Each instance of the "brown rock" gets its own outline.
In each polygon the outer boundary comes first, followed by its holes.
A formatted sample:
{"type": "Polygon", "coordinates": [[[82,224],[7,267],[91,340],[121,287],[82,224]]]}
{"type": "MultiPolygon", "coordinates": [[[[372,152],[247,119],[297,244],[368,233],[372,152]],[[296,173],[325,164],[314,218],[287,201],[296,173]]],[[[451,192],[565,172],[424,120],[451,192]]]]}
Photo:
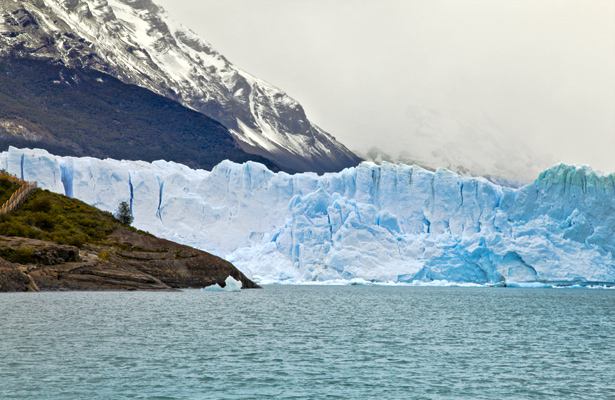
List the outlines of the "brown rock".
{"type": "Polygon", "coordinates": [[[9,261],[0,257],[0,291],[75,290],[167,290],[179,288],[198,288],[216,284],[223,286],[226,278],[230,276],[242,282],[244,288],[258,288],[258,286],[244,275],[229,262],[208,253],[126,228],[119,227],[102,244],[86,245],[80,249],[73,246],[65,246],[50,242],[31,239],[0,236],[0,254],[5,258],[15,258],[9,261]]]}

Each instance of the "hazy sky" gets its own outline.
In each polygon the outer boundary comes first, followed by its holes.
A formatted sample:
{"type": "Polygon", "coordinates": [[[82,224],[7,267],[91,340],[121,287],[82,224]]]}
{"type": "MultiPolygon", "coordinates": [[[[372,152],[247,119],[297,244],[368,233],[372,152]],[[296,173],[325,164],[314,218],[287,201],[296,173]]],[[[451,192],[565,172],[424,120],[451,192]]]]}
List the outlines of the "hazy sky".
{"type": "Polygon", "coordinates": [[[394,155],[402,151],[414,157],[418,153],[435,154],[441,147],[475,160],[492,160],[515,163],[515,154],[522,154],[544,167],[556,161],[590,164],[600,170],[615,171],[615,0],[244,0],[157,0],[173,17],[196,32],[239,67],[283,89],[304,105],[311,120],[335,136],[353,150],[366,151],[374,145],[394,155]]]}

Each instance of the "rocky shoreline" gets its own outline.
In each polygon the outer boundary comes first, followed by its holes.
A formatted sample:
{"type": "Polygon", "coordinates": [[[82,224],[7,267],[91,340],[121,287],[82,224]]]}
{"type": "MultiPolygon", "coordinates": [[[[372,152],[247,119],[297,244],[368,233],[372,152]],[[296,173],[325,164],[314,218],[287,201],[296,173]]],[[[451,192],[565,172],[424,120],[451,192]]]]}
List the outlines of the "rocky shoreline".
{"type": "Polygon", "coordinates": [[[0,236],[0,292],[47,291],[86,290],[90,291],[111,290],[168,290],[186,288],[200,288],[216,284],[224,287],[226,278],[230,276],[241,282],[244,288],[258,288],[259,286],[250,280],[230,263],[211,254],[126,228],[120,227],[113,232],[103,243],[89,244],[80,248],[46,241],[19,237],[0,236]]]}

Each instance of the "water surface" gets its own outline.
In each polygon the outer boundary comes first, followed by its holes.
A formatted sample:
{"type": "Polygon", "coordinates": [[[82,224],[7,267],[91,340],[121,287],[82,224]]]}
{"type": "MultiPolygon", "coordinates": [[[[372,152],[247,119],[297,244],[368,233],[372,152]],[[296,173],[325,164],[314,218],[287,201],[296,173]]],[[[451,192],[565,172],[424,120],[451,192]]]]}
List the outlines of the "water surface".
{"type": "Polygon", "coordinates": [[[439,399],[615,399],[615,290],[384,287],[370,286],[268,286],[262,290],[243,291],[239,293],[207,293],[195,290],[178,292],[149,292],[0,294],[0,399],[439,399]]]}

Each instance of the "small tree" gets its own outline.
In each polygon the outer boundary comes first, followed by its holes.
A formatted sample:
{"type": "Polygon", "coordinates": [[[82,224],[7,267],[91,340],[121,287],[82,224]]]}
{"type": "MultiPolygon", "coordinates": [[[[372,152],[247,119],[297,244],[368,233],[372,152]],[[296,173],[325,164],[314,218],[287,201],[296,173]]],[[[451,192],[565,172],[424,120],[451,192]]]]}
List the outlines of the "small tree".
{"type": "Polygon", "coordinates": [[[134,219],[132,212],[129,205],[126,201],[121,201],[123,202],[119,203],[118,208],[115,214],[115,218],[125,225],[131,225],[134,219]]]}

